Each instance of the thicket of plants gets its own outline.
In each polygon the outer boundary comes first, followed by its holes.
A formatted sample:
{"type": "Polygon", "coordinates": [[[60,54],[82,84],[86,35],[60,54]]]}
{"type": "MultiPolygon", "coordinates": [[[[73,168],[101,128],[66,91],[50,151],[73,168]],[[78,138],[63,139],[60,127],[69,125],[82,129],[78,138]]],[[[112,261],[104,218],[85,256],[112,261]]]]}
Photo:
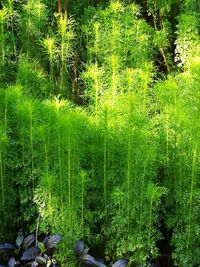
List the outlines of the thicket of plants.
{"type": "Polygon", "coordinates": [[[199,37],[200,21],[200,6],[198,0],[161,1],[151,0],[144,1],[116,0],[105,1],[3,0],[0,4],[0,243],[13,241],[20,230],[26,235],[37,230],[41,237],[47,234],[58,234],[62,236],[62,241],[58,247],[56,258],[63,266],[74,265],[73,247],[77,240],[82,239],[92,247],[96,257],[105,258],[109,263],[120,258],[126,258],[131,266],[148,266],[159,259],[161,266],[195,267],[200,265],[200,214],[200,167],[200,130],[199,126],[200,112],[200,41],[199,37]]]}

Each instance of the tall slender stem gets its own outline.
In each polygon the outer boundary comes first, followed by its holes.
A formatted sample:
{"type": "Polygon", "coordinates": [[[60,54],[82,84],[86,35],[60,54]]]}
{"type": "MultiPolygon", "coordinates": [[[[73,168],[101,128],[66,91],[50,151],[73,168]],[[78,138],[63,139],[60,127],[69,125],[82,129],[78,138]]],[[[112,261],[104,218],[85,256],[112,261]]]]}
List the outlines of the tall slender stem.
{"type": "Polygon", "coordinates": [[[192,172],[190,188],[189,206],[189,210],[188,223],[188,234],[186,247],[188,248],[190,244],[191,227],[192,212],[193,202],[193,195],[195,183],[195,170],[196,158],[197,150],[196,145],[193,149],[192,154],[193,154],[192,163],[192,172]]]}
{"type": "Polygon", "coordinates": [[[2,200],[3,216],[3,226],[5,223],[5,199],[4,184],[3,169],[3,164],[2,160],[3,161],[2,157],[2,153],[0,150],[0,170],[1,186],[2,200]]]}
{"type": "Polygon", "coordinates": [[[69,130],[68,137],[68,158],[67,162],[68,170],[68,213],[69,225],[71,225],[71,134],[69,130]]]}
{"type": "Polygon", "coordinates": [[[63,211],[63,201],[62,197],[63,195],[62,191],[63,193],[62,186],[62,169],[61,154],[61,143],[60,128],[58,125],[58,133],[57,131],[58,137],[58,158],[59,172],[59,176],[60,190],[60,194],[61,208],[62,213],[63,211]]]}
{"type": "Polygon", "coordinates": [[[5,62],[5,44],[4,29],[4,24],[2,20],[1,25],[1,45],[2,57],[2,61],[1,65],[4,66],[5,62]]]}
{"type": "Polygon", "coordinates": [[[129,130],[128,137],[128,143],[127,160],[127,175],[126,173],[127,177],[127,205],[128,213],[127,211],[128,215],[127,213],[128,221],[128,232],[130,228],[130,182],[131,166],[131,137],[130,132],[129,130]]]}
{"type": "Polygon", "coordinates": [[[32,107],[30,107],[30,144],[31,160],[31,172],[32,178],[33,190],[35,187],[35,183],[34,174],[33,170],[34,172],[34,163],[33,148],[33,120],[32,107]]]}
{"type": "Polygon", "coordinates": [[[85,177],[85,173],[81,173],[81,211],[82,209],[81,214],[81,220],[82,232],[82,236],[84,233],[84,192],[85,188],[84,187],[85,177]]]}
{"type": "Polygon", "coordinates": [[[108,116],[107,112],[108,114],[107,107],[106,110],[104,112],[104,164],[103,168],[104,174],[104,205],[106,209],[107,203],[107,154],[108,150],[107,152],[108,146],[108,116]]]}

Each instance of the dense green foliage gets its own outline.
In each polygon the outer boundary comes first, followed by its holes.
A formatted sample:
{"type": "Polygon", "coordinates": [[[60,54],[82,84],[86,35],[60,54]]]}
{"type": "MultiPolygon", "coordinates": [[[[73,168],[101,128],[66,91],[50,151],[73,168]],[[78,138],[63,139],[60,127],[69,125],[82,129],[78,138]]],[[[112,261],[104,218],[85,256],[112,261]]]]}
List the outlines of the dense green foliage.
{"type": "Polygon", "coordinates": [[[39,234],[56,233],[63,235],[63,240],[58,249],[57,258],[69,265],[73,265],[73,245],[77,239],[83,239],[96,248],[98,256],[108,256],[111,261],[120,257],[127,258],[131,267],[136,263],[147,266],[159,256],[159,242],[163,239],[169,239],[173,261],[173,266],[184,267],[200,266],[200,217],[199,213],[200,209],[200,130],[199,126],[200,112],[200,41],[199,37],[200,21],[199,17],[200,7],[198,0],[163,1],[159,0],[135,1],[121,0],[99,1],[61,1],[65,12],[57,12],[56,0],[3,0],[0,4],[0,241],[12,240],[20,228],[26,233],[34,230],[39,221],[39,234]]]}

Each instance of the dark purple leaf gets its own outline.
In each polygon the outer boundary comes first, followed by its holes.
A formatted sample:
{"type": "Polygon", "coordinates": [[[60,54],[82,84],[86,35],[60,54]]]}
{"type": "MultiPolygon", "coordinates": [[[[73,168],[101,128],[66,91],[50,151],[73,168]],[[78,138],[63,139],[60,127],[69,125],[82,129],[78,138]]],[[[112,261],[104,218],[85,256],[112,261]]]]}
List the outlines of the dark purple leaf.
{"type": "Polygon", "coordinates": [[[37,263],[41,264],[42,265],[46,265],[47,261],[44,257],[40,256],[37,256],[39,257],[35,257],[37,258],[35,259],[37,263]]]}
{"type": "Polygon", "coordinates": [[[13,257],[11,257],[8,262],[8,267],[14,267],[15,265],[15,258],[13,257]]]}
{"type": "Polygon", "coordinates": [[[35,259],[40,253],[40,249],[37,247],[30,247],[32,248],[28,248],[23,254],[21,260],[23,261],[27,261],[35,259]]]}
{"type": "Polygon", "coordinates": [[[85,254],[89,254],[88,253],[90,249],[91,248],[88,248],[84,249],[84,250],[82,254],[87,255],[85,254]]]}
{"type": "Polygon", "coordinates": [[[8,252],[16,249],[16,246],[12,244],[8,243],[3,243],[5,244],[0,244],[0,253],[4,252],[8,252]]]}
{"type": "Polygon", "coordinates": [[[34,260],[31,264],[31,267],[37,267],[38,265],[39,264],[35,261],[34,260]]]}
{"type": "Polygon", "coordinates": [[[17,236],[16,240],[16,244],[19,248],[22,244],[24,239],[24,236],[23,235],[19,235],[20,236],[17,236]]]}
{"type": "Polygon", "coordinates": [[[49,236],[46,236],[43,241],[43,242],[46,248],[47,241],[49,238],[49,236]]]}
{"type": "Polygon", "coordinates": [[[96,262],[98,265],[98,267],[106,267],[106,266],[103,262],[99,261],[96,261],[96,262]]]}
{"type": "Polygon", "coordinates": [[[121,259],[117,261],[111,266],[114,267],[125,267],[127,264],[127,260],[125,259],[121,259]]]}
{"type": "Polygon", "coordinates": [[[0,267],[8,267],[5,265],[1,265],[0,263],[0,267]]]}
{"type": "Polygon", "coordinates": [[[56,246],[60,241],[61,240],[61,236],[59,235],[53,235],[49,237],[48,238],[45,242],[44,244],[46,249],[52,248],[56,246]]]}
{"type": "Polygon", "coordinates": [[[49,256],[46,254],[44,254],[44,257],[46,261],[50,260],[49,256]]]}
{"type": "Polygon", "coordinates": [[[35,235],[32,234],[30,235],[25,238],[24,238],[22,246],[23,249],[27,249],[35,240],[35,235]]]}
{"type": "Polygon", "coordinates": [[[53,261],[50,266],[51,267],[58,267],[56,260],[53,260],[53,261]]]}
{"type": "MultiPolygon", "coordinates": [[[[75,247],[74,251],[76,256],[79,257],[82,253],[83,255],[84,249],[84,245],[85,247],[84,242],[83,240],[78,240],[75,245],[75,247]]],[[[85,254],[87,254],[86,252],[85,254]]]]}
{"type": "Polygon", "coordinates": [[[79,257],[79,261],[80,261],[86,265],[95,266],[99,267],[98,266],[98,263],[96,261],[91,255],[87,254],[88,255],[82,255],[79,257]]]}

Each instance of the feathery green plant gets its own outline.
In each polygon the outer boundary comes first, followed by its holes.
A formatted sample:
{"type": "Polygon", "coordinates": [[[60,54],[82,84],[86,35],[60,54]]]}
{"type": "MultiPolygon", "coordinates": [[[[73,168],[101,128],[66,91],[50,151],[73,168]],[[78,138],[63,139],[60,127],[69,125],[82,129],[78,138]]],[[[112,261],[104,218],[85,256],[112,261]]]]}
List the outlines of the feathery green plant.
{"type": "Polygon", "coordinates": [[[4,66],[5,62],[5,41],[6,37],[5,33],[5,29],[4,29],[6,21],[7,15],[7,11],[5,7],[2,7],[4,8],[0,10],[0,39],[1,43],[0,41],[1,47],[1,65],[4,66]]]}
{"type": "Polygon", "coordinates": [[[11,31],[12,33],[13,53],[16,58],[17,54],[16,41],[14,27],[15,29],[15,17],[17,14],[17,13],[14,9],[14,0],[8,0],[6,4],[5,2],[5,5],[7,9],[7,18],[9,22],[10,20],[11,31]]]}
{"type": "Polygon", "coordinates": [[[168,210],[172,210],[167,216],[167,225],[168,229],[173,229],[172,244],[175,248],[173,255],[174,261],[176,266],[192,266],[199,263],[197,254],[199,253],[196,236],[199,230],[198,223],[199,217],[197,212],[199,205],[198,197],[199,193],[199,184],[197,179],[199,172],[198,166],[199,152],[199,144],[194,140],[198,140],[198,129],[199,127],[197,123],[199,116],[199,95],[198,90],[199,84],[199,80],[196,75],[199,71],[198,61],[197,60],[192,69],[174,77],[170,77],[162,84],[157,84],[158,100],[160,103],[160,108],[162,119],[166,150],[164,160],[165,170],[165,186],[170,190],[170,194],[166,199],[168,210]]]}
{"type": "Polygon", "coordinates": [[[53,72],[54,58],[55,52],[54,48],[55,44],[55,39],[53,37],[49,37],[43,40],[43,45],[46,49],[49,57],[50,71],[50,80],[53,81],[53,72]]]}
{"type": "Polygon", "coordinates": [[[191,62],[194,57],[198,57],[200,54],[200,49],[199,44],[200,46],[199,33],[198,31],[199,27],[198,14],[195,12],[187,11],[186,13],[182,13],[178,18],[179,22],[177,26],[178,30],[177,31],[178,37],[175,43],[176,43],[176,51],[175,49],[176,54],[175,61],[179,63],[177,64],[181,67],[188,68],[192,62],[191,62]]]}
{"type": "Polygon", "coordinates": [[[38,53],[40,48],[39,43],[40,38],[44,36],[43,30],[46,22],[47,20],[47,14],[46,7],[41,0],[35,0],[37,1],[30,0],[25,4],[23,4],[21,13],[20,14],[20,32],[19,30],[20,35],[22,50],[27,56],[32,57],[36,57],[34,56],[39,54],[38,53]]]}
{"type": "Polygon", "coordinates": [[[72,19],[67,18],[67,14],[61,14],[57,19],[58,36],[59,54],[61,67],[60,68],[60,88],[61,92],[65,95],[69,97],[71,93],[67,87],[66,89],[67,77],[67,71],[69,70],[69,66],[67,66],[67,65],[72,54],[72,42],[74,38],[73,25],[74,23],[72,19]]]}
{"type": "Polygon", "coordinates": [[[4,154],[6,142],[6,135],[3,133],[1,133],[0,144],[0,169],[1,187],[1,203],[2,207],[1,211],[2,225],[2,230],[1,232],[5,233],[5,227],[6,223],[5,219],[6,215],[6,206],[5,197],[4,180],[5,180],[4,173],[4,154]]]}
{"type": "Polygon", "coordinates": [[[42,99],[46,98],[53,93],[52,84],[52,83],[48,81],[48,77],[38,60],[31,60],[25,56],[21,56],[19,59],[18,67],[16,75],[16,83],[19,85],[23,86],[26,90],[27,95],[31,95],[33,97],[38,99],[42,99]]]}

